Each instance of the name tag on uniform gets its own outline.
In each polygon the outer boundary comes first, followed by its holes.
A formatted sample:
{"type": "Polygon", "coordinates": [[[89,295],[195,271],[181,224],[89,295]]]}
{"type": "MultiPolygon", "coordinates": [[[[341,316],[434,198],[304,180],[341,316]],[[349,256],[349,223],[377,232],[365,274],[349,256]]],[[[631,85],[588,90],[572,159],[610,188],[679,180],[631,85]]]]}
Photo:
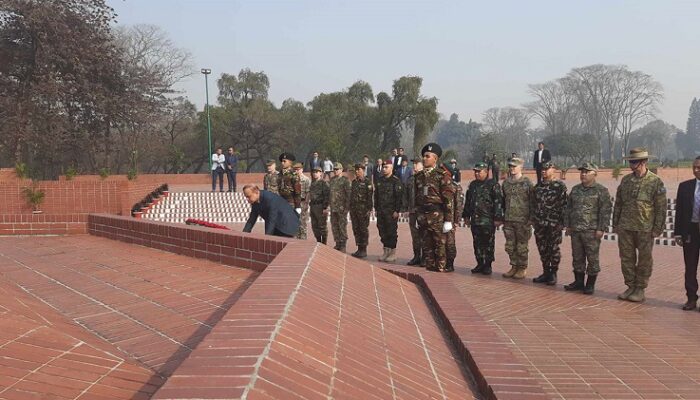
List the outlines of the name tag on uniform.
{"type": "Polygon", "coordinates": [[[426,196],[428,195],[428,188],[429,187],[425,186],[423,188],[423,195],[426,196]]]}

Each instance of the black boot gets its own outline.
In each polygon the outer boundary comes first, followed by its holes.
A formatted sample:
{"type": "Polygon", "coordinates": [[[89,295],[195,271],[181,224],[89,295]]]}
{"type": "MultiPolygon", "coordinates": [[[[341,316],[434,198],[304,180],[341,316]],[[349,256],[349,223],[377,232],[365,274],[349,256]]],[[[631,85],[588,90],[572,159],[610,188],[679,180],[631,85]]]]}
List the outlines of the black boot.
{"type": "Polygon", "coordinates": [[[320,242],[325,245],[327,244],[327,236],[321,236],[321,238],[320,242]]]}
{"type": "Polygon", "coordinates": [[[471,273],[475,274],[478,273],[482,273],[483,269],[484,271],[485,266],[479,262],[476,267],[475,267],[471,269],[471,273]]]}
{"type": "Polygon", "coordinates": [[[575,272],[574,271],[575,281],[569,284],[564,286],[565,291],[580,291],[584,289],[584,283],[585,273],[579,272],[575,272]]]}
{"type": "Polygon", "coordinates": [[[366,245],[364,246],[358,246],[358,250],[356,252],[352,253],[352,256],[358,258],[364,258],[367,256],[366,249],[367,246],[366,245]]]}
{"type": "Polygon", "coordinates": [[[583,290],[583,293],[588,295],[592,295],[594,293],[595,289],[595,284],[597,279],[597,275],[588,275],[588,278],[586,282],[585,287],[583,290]]]}
{"type": "Polygon", "coordinates": [[[485,275],[491,275],[492,273],[492,262],[490,261],[482,263],[483,267],[481,273],[485,275]]]}
{"type": "Polygon", "coordinates": [[[542,274],[534,278],[533,277],[533,282],[536,283],[544,283],[548,281],[549,279],[549,269],[547,268],[545,268],[542,274]]]}
{"type": "Polygon", "coordinates": [[[557,282],[557,270],[550,268],[549,271],[548,278],[545,282],[545,284],[551,286],[556,284],[557,282]]]}
{"type": "Polygon", "coordinates": [[[416,265],[420,265],[421,261],[420,257],[419,252],[414,251],[414,255],[412,259],[408,261],[406,265],[412,266],[416,265]]]}
{"type": "Polygon", "coordinates": [[[447,258],[446,263],[445,271],[454,271],[454,259],[448,259],[447,258]]]}

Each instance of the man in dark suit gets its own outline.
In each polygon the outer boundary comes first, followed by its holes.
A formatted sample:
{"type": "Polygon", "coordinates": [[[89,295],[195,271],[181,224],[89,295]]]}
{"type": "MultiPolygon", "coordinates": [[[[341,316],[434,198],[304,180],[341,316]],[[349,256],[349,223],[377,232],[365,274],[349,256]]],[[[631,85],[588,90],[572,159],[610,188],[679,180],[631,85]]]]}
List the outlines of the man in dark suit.
{"type": "Polygon", "coordinates": [[[285,199],[278,195],[264,190],[260,190],[256,185],[248,184],[243,187],[243,193],[252,207],[249,217],[242,232],[251,232],[259,216],[265,220],[265,234],[269,235],[285,237],[292,237],[298,233],[300,221],[299,216],[292,207],[285,199]]]}
{"type": "Polygon", "coordinates": [[[401,172],[401,168],[403,161],[407,161],[405,162],[408,163],[408,160],[404,152],[404,148],[399,148],[398,150],[398,154],[394,157],[393,158],[393,175],[397,176],[400,179],[402,179],[401,172]]]}
{"type": "Polygon", "coordinates": [[[685,270],[685,283],[687,302],[681,309],[688,311],[697,309],[698,289],[697,270],[700,251],[700,233],[699,229],[700,217],[700,157],[696,157],[693,164],[693,173],[696,178],[680,183],[677,191],[674,234],[676,243],[683,247],[685,270]]]}
{"type": "Polygon", "coordinates": [[[310,172],[317,168],[322,168],[322,161],[320,160],[318,152],[314,151],[304,165],[304,172],[310,172]]]}
{"type": "Polygon", "coordinates": [[[543,164],[551,160],[551,156],[549,150],[545,149],[543,142],[538,142],[538,150],[534,151],[533,163],[533,167],[535,168],[537,176],[537,184],[541,183],[542,179],[542,164],[543,164]]]}
{"type": "Polygon", "coordinates": [[[373,169],[372,178],[373,183],[377,181],[382,175],[382,170],[383,160],[380,158],[378,158],[375,165],[373,169]]]}
{"type": "Polygon", "coordinates": [[[229,147],[228,152],[225,157],[226,167],[226,171],[228,182],[228,192],[236,192],[236,182],[237,166],[238,158],[235,152],[234,147],[229,147]]]}

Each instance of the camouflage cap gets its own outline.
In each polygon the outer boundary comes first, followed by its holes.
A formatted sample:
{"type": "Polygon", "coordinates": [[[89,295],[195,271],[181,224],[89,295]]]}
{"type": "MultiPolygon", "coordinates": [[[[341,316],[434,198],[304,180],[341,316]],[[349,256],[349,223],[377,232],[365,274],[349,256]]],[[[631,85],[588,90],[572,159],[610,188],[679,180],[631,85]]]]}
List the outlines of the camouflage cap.
{"type": "Polygon", "coordinates": [[[354,165],[354,169],[363,169],[363,170],[367,167],[363,164],[361,163],[355,163],[354,165]]]}
{"type": "Polygon", "coordinates": [[[473,170],[476,171],[488,170],[488,166],[487,164],[482,162],[479,162],[474,165],[473,170]]]}
{"type": "Polygon", "coordinates": [[[520,166],[524,164],[524,163],[522,159],[517,157],[514,157],[508,160],[508,165],[511,166],[520,166]]]}
{"type": "Polygon", "coordinates": [[[293,168],[296,169],[303,169],[303,163],[298,162],[294,164],[293,163],[293,168]]]}
{"type": "Polygon", "coordinates": [[[268,161],[264,164],[267,166],[270,166],[275,164],[276,162],[276,160],[270,159],[271,160],[266,160],[268,161]]]}
{"type": "Polygon", "coordinates": [[[315,166],[312,170],[312,172],[323,172],[323,169],[321,167],[317,166],[316,168],[315,166]]]}
{"type": "Polygon", "coordinates": [[[543,170],[545,170],[551,168],[556,168],[555,163],[551,161],[548,161],[543,163],[542,164],[541,166],[543,170]]]}
{"type": "Polygon", "coordinates": [[[343,170],[343,165],[339,162],[335,162],[334,165],[334,170],[343,170]]]}
{"type": "Polygon", "coordinates": [[[578,170],[583,171],[593,171],[598,172],[598,167],[594,163],[584,162],[579,168],[578,166],[578,170]]]}

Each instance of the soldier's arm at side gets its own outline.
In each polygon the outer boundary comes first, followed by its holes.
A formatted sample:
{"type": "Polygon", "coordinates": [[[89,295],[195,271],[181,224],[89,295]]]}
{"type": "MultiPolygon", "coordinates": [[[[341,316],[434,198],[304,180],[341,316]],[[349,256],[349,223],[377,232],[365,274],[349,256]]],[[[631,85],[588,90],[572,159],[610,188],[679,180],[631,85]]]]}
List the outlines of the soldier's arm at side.
{"type": "Polygon", "coordinates": [[[661,235],[665,229],[666,215],[667,202],[666,195],[666,190],[663,183],[659,178],[659,184],[658,184],[654,199],[654,222],[652,230],[654,237],[657,237],[661,235]]]}
{"type": "MultiPolygon", "coordinates": [[[[621,192],[622,194],[622,181],[616,191],[616,193],[614,205],[612,225],[613,225],[613,231],[614,233],[617,229],[619,222],[622,209],[621,192]]],[[[624,182],[624,177],[623,180],[624,182]]]]}
{"type": "Polygon", "coordinates": [[[298,176],[295,176],[292,183],[293,185],[293,198],[294,204],[296,209],[301,208],[302,191],[301,180],[298,176]]]}
{"type": "Polygon", "coordinates": [[[610,219],[612,211],[612,204],[610,195],[608,189],[603,187],[600,194],[598,198],[599,204],[598,211],[599,209],[598,224],[597,231],[607,232],[608,228],[610,224],[610,219]]]}
{"type": "Polygon", "coordinates": [[[444,206],[443,210],[444,214],[444,221],[451,221],[454,215],[454,192],[452,187],[451,178],[448,174],[444,174],[442,178],[441,187],[441,195],[444,206]]]}
{"type": "Polygon", "coordinates": [[[395,203],[394,207],[394,211],[398,214],[399,213],[404,209],[404,204],[403,200],[404,198],[404,189],[403,184],[399,181],[395,186],[394,191],[395,189],[394,199],[395,203]]]}
{"type": "Polygon", "coordinates": [[[568,200],[567,191],[566,185],[563,183],[561,183],[561,189],[559,197],[559,201],[560,211],[558,224],[560,229],[564,226],[564,218],[565,212],[567,205],[568,200]]]}
{"type": "Polygon", "coordinates": [[[502,225],[504,219],[503,202],[502,191],[500,187],[500,184],[496,183],[493,188],[493,194],[492,192],[493,200],[493,213],[496,227],[502,225]]]}
{"type": "Polygon", "coordinates": [[[343,211],[344,213],[348,211],[350,207],[352,188],[351,190],[351,185],[350,180],[346,179],[344,184],[345,198],[344,210],[343,211]]]}

